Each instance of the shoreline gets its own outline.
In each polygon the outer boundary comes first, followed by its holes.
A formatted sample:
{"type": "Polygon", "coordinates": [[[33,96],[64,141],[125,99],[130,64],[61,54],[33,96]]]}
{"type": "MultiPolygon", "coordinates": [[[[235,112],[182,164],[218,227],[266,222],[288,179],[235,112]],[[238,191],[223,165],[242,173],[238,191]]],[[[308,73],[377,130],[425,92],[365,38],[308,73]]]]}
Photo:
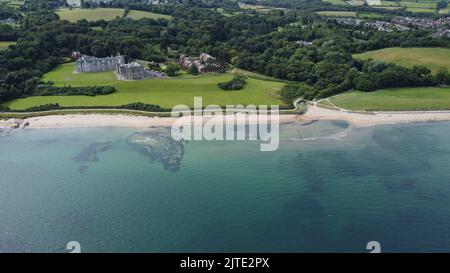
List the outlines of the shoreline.
{"type": "MultiPolygon", "coordinates": [[[[167,117],[154,117],[134,115],[114,114],[90,114],[81,114],[53,115],[32,117],[23,119],[11,119],[0,121],[0,128],[5,127],[5,128],[12,127],[11,124],[16,124],[15,128],[24,129],[45,129],[68,128],[105,127],[128,127],[132,128],[165,127],[170,126],[179,118],[167,117]]],[[[355,126],[361,127],[407,123],[442,121],[450,121],[450,111],[414,111],[360,113],[324,108],[312,105],[308,105],[308,110],[303,114],[287,114],[279,115],[279,124],[295,122],[308,122],[316,120],[341,120],[346,121],[355,126]]],[[[244,117],[236,117],[233,115],[227,115],[226,121],[234,119],[237,125],[246,122],[253,124],[260,123],[255,117],[250,117],[248,120],[244,117]]],[[[205,117],[202,122],[206,122],[209,118],[205,117]]]]}
{"type": "MultiPolygon", "coordinates": [[[[68,128],[110,127],[126,127],[138,129],[153,127],[168,127],[173,125],[180,118],[168,117],[153,117],[117,114],[87,114],[85,115],[79,114],[73,115],[55,115],[35,117],[24,119],[23,118],[22,123],[27,124],[26,129],[45,129],[68,128]]],[[[224,121],[230,121],[234,119],[236,124],[245,124],[247,121],[252,124],[259,123],[257,118],[248,118],[250,119],[236,117],[233,115],[227,115],[224,121]]],[[[291,115],[279,115],[279,120],[280,124],[294,122],[298,120],[298,115],[293,114],[291,115]]],[[[210,118],[205,117],[203,119],[204,125],[210,118]]],[[[268,117],[270,121],[270,115],[268,117]]]]}
{"type": "Polygon", "coordinates": [[[355,126],[363,127],[379,125],[386,125],[410,123],[432,122],[441,121],[450,121],[450,111],[380,111],[367,113],[346,111],[344,110],[338,110],[325,108],[314,105],[308,105],[308,109],[304,114],[300,116],[299,120],[303,120],[307,121],[314,120],[344,120],[355,126]]]}

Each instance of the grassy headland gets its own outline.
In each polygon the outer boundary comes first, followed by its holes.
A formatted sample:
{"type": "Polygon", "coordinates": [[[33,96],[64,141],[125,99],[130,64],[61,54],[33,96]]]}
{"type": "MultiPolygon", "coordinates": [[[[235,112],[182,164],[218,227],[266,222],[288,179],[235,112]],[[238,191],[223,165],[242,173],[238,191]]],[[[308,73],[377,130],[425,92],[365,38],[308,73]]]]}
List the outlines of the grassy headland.
{"type": "Polygon", "coordinates": [[[58,103],[64,107],[91,106],[118,106],[130,103],[139,102],[158,105],[164,108],[171,108],[175,105],[182,104],[193,106],[193,96],[202,96],[204,105],[213,104],[224,106],[228,104],[284,105],[279,99],[277,92],[284,84],[280,82],[275,82],[251,78],[247,78],[247,83],[242,90],[234,91],[224,91],[217,87],[217,83],[231,80],[234,76],[228,73],[224,74],[206,74],[194,77],[155,79],[132,81],[118,81],[112,72],[83,73],[74,74],[74,63],[67,63],[59,66],[54,70],[48,73],[43,77],[43,81],[52,81],[57,86],[79,86],[110,85],[116,87],[117,93],[92,97],[86,96],[39,96],[17,99],[5,104],[12,109],[21,110],[40,105],[54,103],[58,103]]]}

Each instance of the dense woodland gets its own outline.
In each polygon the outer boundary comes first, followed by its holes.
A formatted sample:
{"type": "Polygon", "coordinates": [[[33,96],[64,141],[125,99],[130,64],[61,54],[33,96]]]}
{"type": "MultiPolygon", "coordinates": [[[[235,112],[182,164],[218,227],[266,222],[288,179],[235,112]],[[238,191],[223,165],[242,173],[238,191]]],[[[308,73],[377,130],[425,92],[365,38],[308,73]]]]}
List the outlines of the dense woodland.
{"type": "MultiPolygon", "coordinates": [[[[34,95],[43,74],[49,71],[68,58],[74,50],[99,57],[112,55],[120,52],[130,59],[139,59],[152,62],[171,62],[181,54],[194,55],[206,52],[216,57],[220,62],[281,79],[290,82],[281,94],[286,103],[300,96],[310,99],[328,96],[355,88],[367,91],[388,87],[419,86],[429,86],[441,84],[450,84],[450,77],[445,70],[432,76],[430,70],[424,67],[407,68],[375,61],[357,61],[351,58],[352,53],[389,47],[428,46],[450,47],[450,38],[433,38],[426,30],[382,32],[369,27],[342,25],[333,20],[322,17],[308,11],[296,10],[289,11],[277,10],[266,13],[242,14],[228,17],[213,9],[220,8],[231,11],[237,8],[235,1],[207,1],[193,0],[161,6],[144,5],[139,1],[114,1],[109,6],[152,11],[173,15],[173,20],[133,19],[123,18],[110,21],[88,22],[84,20],[74,23],[60,20],[52,10],[61,5],[62,0],[29,0],[22,10],[23,15],[14,13],[20,25],[15,28],[8,25],[0,25],[0,40],[17,40],[17,44],[9,49],[0,52],[0,103],[15,98],[34,95]],[[311,46],[300,45],[298,41],[312,42],[311,46]]],[[[286,0],[280,1],[267,0],[268,4],[299,9],[301,1],[286,0]]],[[[308,7],[313,9],[326,4],[319,1],[308,1],[308,7]]]]}

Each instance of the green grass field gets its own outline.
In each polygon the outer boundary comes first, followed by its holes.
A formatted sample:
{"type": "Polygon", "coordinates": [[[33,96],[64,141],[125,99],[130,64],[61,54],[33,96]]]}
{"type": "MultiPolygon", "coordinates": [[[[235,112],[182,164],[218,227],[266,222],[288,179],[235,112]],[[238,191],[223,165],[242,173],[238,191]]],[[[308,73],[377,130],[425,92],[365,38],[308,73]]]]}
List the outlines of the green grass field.
{"type": "Polygon", "coordinates": [[[4,41],[0,41],[0,51],[3,50],[7,49],[10,45],[12,45],[16,44],[16,42],[4,41]]]}
{"type": "Polygon", "coordinates": [[[399,6],[399,3],[394,1],[381,1],[381,6],[399,6]]]}
{"type": "Polygon", "coordinates": [[[351,110],[360,111],[391,110],[450,110],[450,87],[443,88],[435,87],[415,87],[413,88],[396,88],[383,90],[372,92],[368,92],[354,91],[336,96],[330,99],[331,102],[338,107],[351,110]]]}
{"type": "Polygon", "coordinates": [[[105,8],[87,9],[81,9],[78,8],[74,9],[61,9],[56,12],[59,16],[61,20],[67,20],[71,22],[75,22],[82,19],[86,19],[88,21],[97,21],[102,19],[107,21],[115,19],[117,17],[122,17],[124,14],[124,9],[105,8]]]}
{"type": "Polygon", "coordinates": [[[253,4],[239,3],[239,8],[243,10],[254,10],[256,11],[265,13],[270,11],[273,10],[285,10],[282,8],[273,7],[262,5],[253,4]]]}
{"type": "Polygon", "coordinates": [[[40,96],[24,98],[11,101],[6,104],[12,109],[26,109],[33,106],[51,103],[58,103],[62,106],[116,106],[136,102],[140,102],[159,105],[165,108],[170,108],[178,104],[193,105],[193,96],[199,96],[203,97],[203,105],[214,104],[223,106],[230,104],[282,105],[283,104],[278,98],[277,91],[282,87],[284,83],[248,78],[247,83],[243,89],[238,91],[223,91],[217,87],[217,83],[230,80],[233,76],[229,74],[211,74],[194,77],[189,77],[144,80],[138,81],[118,81],[112,72],[85,73],[73,74],[74,68],[74,63],[67,63],[60,66],[44,76],[43,81],[53,81],[57,86],[72,85],[70,86],[114,85],[118,91],[113,94],[93,97],[85,96],[40,96]]]}
{"type": "Polygon", "coordinates": [[[344,5],[344,6],[348,5],[345,1],[341,0],[323,0],[321,1],[326,2],[336,5],[344,5]]]}
{"type": "Polygon", "coordinates": [[[440,67],[444,67],[450,70],[450,49],[446,48],[387,48],[382,50],[371,51],[359,54],[354,54],[353,57],[361,59],[367,59],[371,58],[375,60],[381,60],[385,62],[392,62],[407,67],[411,67],[415,65],[422,65],[427,67],[431,69],[434,74],[440,67]]]}
{"type": "Polygon", "coordinates": [[[405,10],[415,13],[435,13],[435,9],[423,8],[417,8],[411,7],[407,7],[407,9],[405,10]]]}
{"type": "Polygon", "coordinates": [[[356,17],[357,13],[356,12],[344,11],[319,11],[318,14],[325,16],[342,17],[356,17]]]}
{"type": "MultiPolygon", "coordinates": [[[[122,17],[124,14],[124,9],[108,8],[84,9],[77,9],[61,9],[56,12],[62,20],[67,20],[73,22],[75,22],[82,19],[86,19],[88,21],[97,21],[102,19],[107,21],[115,19],[117,17],[122,17]]],[[[170,20],[172,18],[170,15],[160,14],[149,12],[144,11],[130,10],[128,14],[127,13],[127,18],[131,18],[137,20],[145,18],[156,19],[166,19],[170,20]]]]}
{"type": "Polygon", "coordinates": [[[439,10],[439,14],[450,14],[450,7],[445,7],[447,8],[441,9],[439,10]]]}
{"type": "Polygon", "coordinates": [[[383,18],[383,15],[381,14],[370,12],[358,12],[357,15],[358,18],[371,19],[376,19],[383,18]]]}
{"type": "Polygon", "coordinates": [[[431,9],[435,9],[436,7],[437,2],[426,1],[416,2],[402,1],[399,3],[401,6],[405,6],[409,8],[414,8],[431,9]]]}
{"type": "Polygon", "coordinates": [[[157,19],[165,19],[169,20],[172,19],[172,16],[168,15],[160,14],[149,12],[144,11],[130,10],[128,14],[127,13],[127,18],[131,18],[135,20],[144,19],[142,18],[157,19]]]}
{"type": "Polygon", "coordinates": [[[24,1],[22,0],[0,0],[0,4],[4,4],[5,5],[13,8],[16,9],[20,8],[20,6],[24,4],[24,1]]]}
{"type": "Polygon", "coordinates": [[[364,5],[365,1],[363,0],[350,0],[345,2],[348,3],[350,5],[355,6],[359,6],[364,5]]]}

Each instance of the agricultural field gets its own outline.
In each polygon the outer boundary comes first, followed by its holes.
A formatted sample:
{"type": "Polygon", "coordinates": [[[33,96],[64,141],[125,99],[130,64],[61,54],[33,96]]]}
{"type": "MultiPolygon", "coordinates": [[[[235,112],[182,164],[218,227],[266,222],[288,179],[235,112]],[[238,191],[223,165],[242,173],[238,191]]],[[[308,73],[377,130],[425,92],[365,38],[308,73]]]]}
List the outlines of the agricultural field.
{"type": "Polygon", "coordinates": [[[117,17],[122,17],[124,14],[124,9],[105,8],[85,9],[81,9],[78,8],[74,9],[61,9],[56,12],[59,16],[61,20],[67,20],[71,22],[75,22],[82,19],[86,19],[88,21],[98,21],[103,19],[107,21],[115,19],[117,17]]]}
{"type": "Polygon", "coordinates": [[[439,10],[439,14],[450,14],[450,7],[446,7],[448,8],[442,9],[439,10]]]}
{"type": "Polygon", "coordinates": [[[379,6],[386,6],[397,7],[399,6],[399,2],[391,1],[381,1],[381,5],[379,6]]]}
{"type": "Polygon", "coordinates": [[[368,12],[358,12],[357,15],[358,18],[369,19],[376,19],[383,18],[383,16],[385,15],[376,13],[368,12]]]}
{"type": "Polygon", "coordinates": [[[16,42],[2,41],[0,41],[0,51],[7,49],[10,45],[12,45],[16,44],[16,42]]]}
{"type": "Polygon", "coordinates": [[[335,5],[349,5],[343,0],[322,0],[323,2],[327,2],[335,5]]]}
{"type": "Polygon", "coordinates": [[[450,110],[450,87],[415,87],[413,88],[395,88],[370,92],[353,91],[353,92],[346,93],[330,98],[331,103],[338,107],[346,109],[358,111],[395,110],[450,110]]]}
{"type": "Polygon", "coordinates": [[[359,6],[364,5],[365,1],[363,0],[352,0],[348,1],[345,1],[350,5],[355,6],[359,6]]]}
{"type": "Polygon", "coordinates": [[[417,65],[422,65],[427,67],[431,69],[433,73],[437,72],[439,68],[444,67],[450,70],[450,49],[446,48],[386,48],[379,50],[371,51],[359,54],[354,54],[353,57],[360,59],[369,59],[380,60],[386,62],[392,62],[407,67],[411,67],[417,65]]]}
{"type": "Polygon", "coordinates": [[[286,9],[280,8],[272,7],[261,5],[248,4],[244,3],[239,3],[239,8],[245,10],[254,10],[258,12],[268,12],[272,10],[284,10],[286,9]]]}
{"type": "MultiPolygon", "coordinates": [[[[436,8],[437,0],[432,0],[428,1],[426,0],[422,0],[412,1],[414,0],[406,1],[395,1],[389,0],[385,1],[369,0],[321,0],[335,5],[340,5],[361,6],[366,4],[372,7],[376,8],[392,10],[397,9],[406,8],[406,10],[413,12],[419,12],[436,13],[436,8]]],[[[439,12],[439,13],[443,14],[447,14],[449,10],[447,8],[439,12]]]]}
{"type": "Polygon", "coordinates": [[[414,2],[404,1],[399,2],[400,6],[403,6],[411,8],[416,8],[431,9],[435,9],[436,7],[437,2],[425,1],[414,2]]]}
{"type": "Polygon", "coordinates": [[[149,12],[144,11],[130,10],[128,14],[127,13],[127,18],[131,18],[135,20],[144,19],[142,18],[157,19],[165,19],[169,20],[172,19],[172,16],[168,15],[155,13],[149,12]]]}
{"type": "MultiPolygon", "coordinates": [[[[89,21],[97,21],[102,19],[107,21],[115,19],[116,17],[120,17],[124,16],[125,11],[124,9],[108,8],[84,9],[62,9],[56,12],[62,20],[67,20],[73,22],[75,22],[81,19],[85,19],[89,21]]],[[[130,10],[126,17],[131,19],[137,20],[145,18],[156,19],[166,19],[168,20],[172,19],[172,16],[168,15],[149,12],[144,11],[130,10]]]]}
{"type": "Polygon", "coordinates": [[[342,17],[356,17],[357,15],[357,13],[356,12],[344,11],[319,11],[318,14],[325,16],[342,17]]]}
{"type": "Polygon", "coordinates": [[[151,104],[157,104],[165,108],[171,108],[175,105],[180,104],[193,105],[194,96],[203,96],[203,104],[215,104],[223,106],[229,104],[283,105],[278,96],[278,91],[284,84],[280,82],[267,81],[249,77],[245,86],[242,90],[234,91],[225,91],[218,88],[217,83],[230,80],[233,76],[232,74],[211,74],[187,77],[143,80],[139,81],[118,81],[112,72],[84,73],[74,74],[74,63],[68,63],[61,65],[43,77],[43,81],[52,81],[58,86],[78,86],[111,85],[117,87],[117,93],[92,97],[86,96],[40,96],[24,98],[11,101],[6,104],[12,109],[25,109],[34,106],[51,103],[58,103],[62,106],[117,106],[135,102],[141,102],[151,104]]]}
{"type": "Polygon", "coordinates": [[[1,5],[2,4],[5,4],[10,7],[17,9],[22,5],[24,4],[24,0],[0,0],[1,5]]]}
{"type": "Polygon", "coordinates": [[[437,2],[435,1],[420,1],[416,2],[404,1],[399,2],[400,6],[405,7],[407,11],[415,12],[434,13],[436,12],[436,8],[437,2]]]}

